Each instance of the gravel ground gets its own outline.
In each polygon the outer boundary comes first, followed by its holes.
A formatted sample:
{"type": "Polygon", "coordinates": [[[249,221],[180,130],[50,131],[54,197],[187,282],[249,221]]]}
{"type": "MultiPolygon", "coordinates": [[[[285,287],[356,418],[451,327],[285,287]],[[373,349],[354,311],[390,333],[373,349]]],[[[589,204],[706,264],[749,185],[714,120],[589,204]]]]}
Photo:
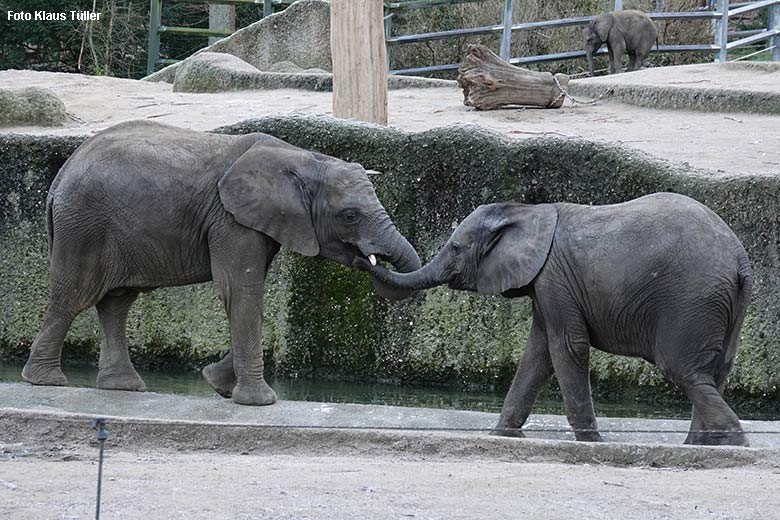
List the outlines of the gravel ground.
{"type": "MultiPolygon", "coordinates": [[[[780,116],[753,114],[731,114],[673,110],[656,110],[618,103],[602,101],[595,105],[566,106],[560,110],[512,109],[480,112],[464,106],[460,89],[396,89],[389,92],[389,124],[404,130],[417,131],[459,123],[478,124],[514,138],[529,138],[547,134],[582,137],[604,142],[620,142],[658,157],[719,173],[736,174],[780,173],[780,116]]],[[[45,134],[89,134],[122,121],[143,118],[201,130],[206,130],[250,118],[282,113],[332,114],[331,93],[287,89],[206,94],[174,93],[170,84],[59,73],[8,70],[0,72],[0,88],[34,86],[50,88],[63,100],[70,114],[77,118],[67,126],[57,129],[38,127],[8,127],[0,131],[45,134]]],[[[669,82],[684,81],[687,75],[676,67],[666,67],[663,74],[669,82]]],[[[743,88],[743,83],[750,83],[750,74],[728,76],[735,89],[743,88]]]]}
{"type": "MultiPolygon", "coordinates": [[[[644,519],[777,519],[780,497],[777,493],[780,471],[767,467],[697,470],[610,467],[594,464],[525,463],[496,460],[474,461],[394,457],[343,457],[159,451],[106,451],[101,517],[129,519],[181,518],[284,519],[388,519],[533,518],[577,520],[619,518],[644,519]]],[[[0,458],[0,517],[6,519],[84,519],[94,517],[96,476],[96,450],[58,449],[31,453],[18,445],[4,446],[0,458]]]]}

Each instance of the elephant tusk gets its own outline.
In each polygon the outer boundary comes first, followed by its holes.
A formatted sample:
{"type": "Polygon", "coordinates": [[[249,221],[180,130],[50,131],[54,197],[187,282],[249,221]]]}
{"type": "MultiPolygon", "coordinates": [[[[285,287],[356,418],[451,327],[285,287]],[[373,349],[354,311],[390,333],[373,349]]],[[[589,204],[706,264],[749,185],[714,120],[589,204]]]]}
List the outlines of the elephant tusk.
{"type": "Polygon", "coordinates": [[[377,261],[375,255],[372,254],[368,256],[369,261],[373,267],[377,265],[377,261]]]}

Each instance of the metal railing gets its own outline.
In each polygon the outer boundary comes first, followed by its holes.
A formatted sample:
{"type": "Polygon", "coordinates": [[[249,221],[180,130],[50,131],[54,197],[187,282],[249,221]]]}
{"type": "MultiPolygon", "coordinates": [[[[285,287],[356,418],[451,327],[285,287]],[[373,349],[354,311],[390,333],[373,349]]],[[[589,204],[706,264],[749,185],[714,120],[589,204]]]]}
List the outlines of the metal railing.
{"type": "MultiPolygon", "coordinates": [[[[172,26],[163,25],[162,18],[163,0],[150,0],[150,24],[148,50],[147,73],[152,74],[156,69],[158,65],[165,65],[177,62],[178,60],[160,58],[160,39],[162,34],[171,34],[205,36],[228,36],[235,31],[229,30],[210,29],[204,28],[172,26]]],[[[263,18],[273,13],[275,8],[291,4],[295,0],[166,0],[176,3],[219,5],[241,5],[250,4],[263,6],[263,18]]]]}
{"type": "MultiPolygon", "coordinates": [[[[661,45],[652,50],[659,52],[714,52],[716,62],[728,61],[728,51],[764,40],[770,40],[768,50],[772,52],[771,57],[772,61],[780,61],[780,0],[767,0],[729,4],[729,0],[712,0],[705,9],[683,12],[657,12],[647,14],[652,20],[708,19],[713,21],[713,44],[661,45]],[[769,10],[767,29],[728,32],[729,19],[764,8],[769,10]],[[729,42],[730,36],[740,38],[729,42]]],[[[512,58],[510,54],[511,35],[515,31],[525,31],[587,24],[595,16],[584,16],[545,21],[529,22],[514,24],[512,20],[512,0],[505,0],[502,23],[495,25],[408,35],[391,36],[386,15],[386,41],[388,46],[464,37],[501,33],[499,57],[513,64],[528,64],[586,57],[584,49],[541,55],[512,58]]],[[[457,70],[460,64],[441,65],[390,70],[390,74],[401,74],[412,75],[457,70]]],[[[418,4],[414,8],[453,3],[442,0],[419,0],[415,2],[396,2],[396,8],[407,7],[403,4],[418,4]]],[[[622,10],[622,0],[614,0],[614,10],[622,10]]],[[[663,9],[663,0],[656,0],[655,9],[663,9]]],[[[599,53],[607,53],[606,49],[601,49],[599,53]]],[[[460,0],[459,3],[476,0],[460,0]]]]}

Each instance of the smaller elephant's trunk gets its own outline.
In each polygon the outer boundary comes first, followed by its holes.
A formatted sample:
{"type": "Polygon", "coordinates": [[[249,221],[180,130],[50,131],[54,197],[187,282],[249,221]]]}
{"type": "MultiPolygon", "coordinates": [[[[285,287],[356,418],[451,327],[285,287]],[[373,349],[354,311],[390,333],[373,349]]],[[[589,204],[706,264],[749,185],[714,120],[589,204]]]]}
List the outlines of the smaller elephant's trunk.
{"type": "Polygon", "coordinates": [[[419,290],[431,288],[447,282],[443,278],[437,257],[423,267],[415,271],[408,273],[391,272],[379,266],[372,268],[370,273],[378,280],[387,285],[398,289],[409,290],[419,290]]]}
{"type": "MultiPolygon", "coordinates": [[[[420,259],[415,250],[407,240],[397,230],[393,229],[391,244],[387,256],[388,261],[392,264],[395,269],[403,273],[413,272],[419,270],[421,265],[420,259]]],[[[399,300],[411,297],[414,291],[402,289],[396,286],[384,283],[376,277],[372,269],[371,276],[372,284],[379,294],[386,298],[393,300],[399,300]]]]}
{"type": "Polygon", "coordinates": [[[587,60],[589,72],[589,76],[593,77],[595,73],[593,54],[591,51],[587,51],[587,60]]]}

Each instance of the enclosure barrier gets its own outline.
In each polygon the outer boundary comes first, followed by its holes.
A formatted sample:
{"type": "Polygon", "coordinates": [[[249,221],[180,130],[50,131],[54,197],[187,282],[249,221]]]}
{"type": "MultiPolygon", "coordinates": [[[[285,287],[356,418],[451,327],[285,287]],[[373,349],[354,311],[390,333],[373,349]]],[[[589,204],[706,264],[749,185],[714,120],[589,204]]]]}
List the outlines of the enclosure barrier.
{"type": "MultiPolygon", "coordinates": [[[[647,14],[652,20],[709,19],[713,21],[714,44],[682,45],[660,45],[653,51],[662,52],[714,52],[716,62],[725,62],[728,58],[728,51],[769,39],[772,61],[780,61],[780,0],[767,0],[729,4],[729,0],[713,0],[706,9],[683,12],[657,12],[647,14]],[[769,13],[767,29],[729,32],[728,27],[731,18],[740,16],[766,7],[769,13]],[[729,43],[729,36],[740,38],[729,43]]],[[[509,53],[512,31],[525,31],[587,24],[594,16],[586,16],[512,24],[512,0],[505,0],[502,23],[497,25],[397,36],[391,37],[389,21],[386,15],[387,45],[395,45],[463,37],[501,33],[500,57],[513,64],[521,65],[586,57],[586,52],[582,50],[512,58],[509,53]]],[[[390,74],[414,75],[457,70],[460,64],[441,65],[390,70],[390,74]]],[[[387,3],[388,9],[415,8],[480,0],[460,0],[456,2],[445,2],[441,0],[411,0],[407,2],[387,3]]],[[[614,10],[622,10],[622,0],[614,0],[614,10]]],[[[655,2],[655,9],[663,8],[663,0],[655,2]]],[[[607,53],[606,49],[600,49],[599,54],[607,53]]]]}
{"type": "MultiPolygon", "coordinates": [[[[235,31],[190,27],[167,26],[162,24],[162,18],[163,0],[151,0],[150,7],[150,21],[147,68],[148,75],[154,73],[158,65],[167,65],[180,60],[160,59],[160,38],[162,34],[176,34],[206,36],[219,36],[224,37],[230,35],[235,31]]],[[[295,0],[167,0],[176,3],[202,4],[215,5],[233,5],[254,4],[263,6],[263,18],[273,13],[276,7],[284,7],[290,4],[295,0]]]]}

